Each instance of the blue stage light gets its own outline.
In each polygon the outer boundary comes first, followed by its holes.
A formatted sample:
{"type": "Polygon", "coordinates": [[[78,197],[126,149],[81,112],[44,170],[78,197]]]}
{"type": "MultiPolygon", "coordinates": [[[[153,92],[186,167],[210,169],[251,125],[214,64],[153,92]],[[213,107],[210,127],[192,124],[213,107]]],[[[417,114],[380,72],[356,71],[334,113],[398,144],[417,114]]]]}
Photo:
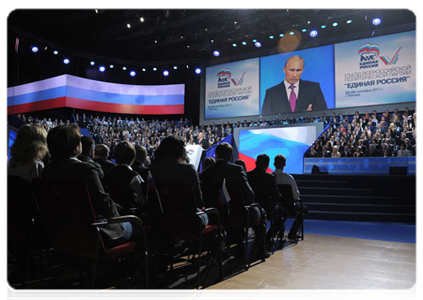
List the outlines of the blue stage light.
{"type": "Polygon", "coordinates": [[[169,71],[165,70],[164,69],[163,74],[164,76],[168,76],[169,75],[169,71]]]}
{"type": "Polygon", "coordinates": [[[200,68],[196,68],[195,71],[196,74],[201,74],[202,70],[200,68]]]}
{"type": "Polygon", "coordinates": [[[90,63],[91,66],[94,66],[95,64],[94,60],[93,62],[92,60],[90,63]]]}
{"type": "Polygon", "coordinates": [[[258,42],[255,42],[255,46],[258,48],[262,46],[260,42],[256,41],[258,42]]]}
{"type": "Polygon", "coordinates": [[[316,37],[318,35],[318,31],[317,30],[313,30],[311,31],[310,32],[310,37],[316,37]]]}
{"type": "Polygon", "coordinates": [[[347,20],[346,22],[347,24],[351,24],[352,22],[352,20],[347,20]]]}
{"type": "Polygon", "coordinates": [[[331,25],[334,27],[338,26],[338,24],[339,23],[335,22],[331,25]]]}
{"type": "Polygon", "coordinates": [[[68,64],[70,63],[70,60],[67,58],[66,57],[63,61],[63,63],[67,65],[68,64]]]}
{"type": "Polygon", "coordinates": [[[376,26],[381,24],[382,20],[379,18],[375,18],[372,20],[372,24],[376,26]]]}
{"type": "Polygon", "coordinates": [[[100,66],[99,69],[100,72],[103,72],[107,69],[103,66],[100,66]]]}
{"type": "Polygon", "coordinates": [[[31,51],[35,53],[39,51],[39,48],[37,46],[33,46],[31,49],[31,51]]]}
{"type": "Polygon", "coordinates": [[[134,77],[135,75],[136,77],[136,72],[134,71],[130,71],[130,76],[134,77]]]}
{"type": "Polygon", "coordinates": [[[220,56],[220,52],[218,50],[214,50],[216,51],[213,51],[213,54],[215,57],[219,57],[220,56]]]}
{"type": "Polygon", "coordinates": [[[56,50],[54,50],[53,53],[54,55],[58,55],[59,52],[56,50]]]}

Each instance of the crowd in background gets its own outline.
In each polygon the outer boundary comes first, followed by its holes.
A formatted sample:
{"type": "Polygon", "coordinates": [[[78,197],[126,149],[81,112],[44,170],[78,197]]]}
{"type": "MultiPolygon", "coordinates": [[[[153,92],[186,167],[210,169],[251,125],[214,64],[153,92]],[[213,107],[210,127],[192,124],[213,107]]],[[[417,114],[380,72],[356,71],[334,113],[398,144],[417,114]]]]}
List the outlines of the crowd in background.
{"type": "Polygon", "coordinates": [[[255,121],[250,121],[204,125],[194,125],[188,118],[177,120],[148,120],[136,117],[125,118],[87,115],[78,113],[67,120],[48,118],[40,118],[22,115],[17,116],[27,123],[40,125],[48,131],[58,125],[65,125],[76,124],[81,128],[87,128],[97,144],[104,144],[109,147],[111,158],[114,154],[114,148],[120,141],[127,140],[133,144],[144,146],[150,156],[152,155],[162,139],[170,135],[181,136],[186,145],[193,144],[200,144],[204,149],[218,143],[233,132],[235,128],[256,127],[323,122],[325,130],[305,154],[306,157],[336,157],[391,156],[416,156],[416,112],[406,108],[401,112],[397,110],[380,112],[374,111],[361,114],[357,111],[354,115],[345,116],[334,113],[330,116],[324,114],[320,116],[292,118],[275,118],[271,120],[260,119],[255,121]]]}

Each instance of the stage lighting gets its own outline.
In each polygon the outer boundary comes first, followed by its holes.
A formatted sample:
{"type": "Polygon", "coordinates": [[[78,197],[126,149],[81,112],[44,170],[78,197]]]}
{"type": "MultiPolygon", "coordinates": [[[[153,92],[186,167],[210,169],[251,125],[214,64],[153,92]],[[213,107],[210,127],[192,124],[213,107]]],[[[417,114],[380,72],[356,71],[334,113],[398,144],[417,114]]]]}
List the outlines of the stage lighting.
{"type": "Polygon", "coordinates": [[[352,22],[352,20],[347,20],[346,22],[347,24],[351,24],[352,22]]]}
{"type": "Polygon", "coordinates": [[[31,51],[35,53],[38,52],[39,48],[37,46],[33,46],[31,49],[31,51]]]}
{"type": "Polygon", "coordinates": [[[127,27],[127,28],[131,28],[131,26],[128,22],[127,27]]]}
{"type": "Polygon", "coordinates": [[[213,55],[216,57],[220,56],[220,52],[218,50],[214,50],[216,51],[213,51],[213,55]]]}
{"type": "Polygon", "coordinates": [[[242,45],[246,46],[244,45],[246,45],[248,44],[244,41],[243,40],[242,45]]]}
{"type": "Polygon", "coordinates": [[[168,76],[169,75],[169,71],[165,70],[164,69],[163,74],[164,76],[168,76]]]}
{"type": "Polygon", "coordinates": [[[146,69],[144,68],[141,69],[143,70],[141,71],[146,72],[146,69]]]}
{"type": "Polygon", "coordinates": [[[372,20],[372,24],[376,26],[381,24],[382,20],[379,18],[375,18],[372,20]]]}
{"type": "Polygon", "coordinates": [[[335,22],[331,25],[334,27],[338,26],[338,24],[339,23],[335,22]]]}
{"type": "Polygon", "coordinates": [[[278,35],[281,37],[284,37],[284,34],[282,33],[278,35]]]}
{"type": "Polygon", "coordinates": [[[323,29],[326,28],[326,25],[321,25],[322,30],[323,29]]]}
{"type": "Polygon", "coordinates": [[[67,65],[68,64],[70,63],[70,60],[67,58],[66,57],[63,61],[63,63],[67,65]]]}
{"type": "Polygon", "coordinates": [[[294,35],[296,33],[292,31],[288,33],[291,35],[294,35]]]}
{"type": "Polygon", "coordinates": [[[130,76],[134,77],[135,75],[136,77],[136,72],[134,71],[130,71],[130,76]]]}
{"type": "Polygon", "coordinates": [[[173,69],[176,70],[177,70],[177,66],[174,66],[173,69]]]}
{"type": "Polygon", "coordinates": [[[274,39],[274,37],[275,36],[271,35],[270,34],[269,39],[274,39]]]}
{"type": "Polygon", "coordinates": [[[140,17],[140,21],[143,22],[146,20],[142,17],[140,17]]]}
{"type": "Polygon", "coordinates": [[[196,68],[195,71],[196,74],[201,74],[201,69],[200,68],[196,68]]]}
{"type": "Polygon", "coordinates": [[[237,44],[235,43],[232,44],[233,47],[237,47],[237,44]]]}
{"type": "Polygon", "coordinates": [[[107,69],[103,66],[100,66],[99,69],[100,72],[103,72],[107,69]]]}
{"type": "Polygon", "coordinates": [[[92,60],[90,63],[91,66],[94,66],[95,64],[94,60],[93,62],[92,60]]]}
{"type": "Polygon", "coordinates": [[[154,66],[153,71],[157,71],[157,68],[155,67],[154,66]]]}
{"type": "Polygon", "coordinates": [[[316,37],[318,35],[318,31],[317,30],[313,30],[311,31],[310,32],[310,37],[316,37]]]}
{"type": "Polygon", "coordinates": [[[125,67],[126,66],[122,67],[122,70],[126,71],[128,69],[125,67]]]}
{"type": "Polygon", "coordinates": [[[113,69],[114,67],[115,66],[111,64],[109,67],[111,68],[109,69],[113,69]]]}
{"type": "Polygon", "coordinates": [[[254,44],[255,43],[258,41],[255,39],[252,40],[254,44]]]}
{"type": "Polygon", "coordinates": [[[58,55],[59,52],[56,50],[54,50],[53,53],[54,55],[58,55]]]}
{"type": "Polygon", "coordinates": [[[257,48],[261,47],[261,43],[257,41],[256,40],[255,45],[257,48]]]}
{"type": "Polygon", "coordinates": [[[302,29],[302,32],[306,32],[308,30],[306,29],[302,29]]]}

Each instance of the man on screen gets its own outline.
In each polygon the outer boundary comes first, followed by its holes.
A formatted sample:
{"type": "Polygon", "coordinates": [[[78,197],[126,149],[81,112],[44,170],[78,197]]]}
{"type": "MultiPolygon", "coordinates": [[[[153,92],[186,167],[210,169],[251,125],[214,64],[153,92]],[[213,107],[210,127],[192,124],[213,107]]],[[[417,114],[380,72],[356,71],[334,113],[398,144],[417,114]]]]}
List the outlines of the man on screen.
{"type": "Polygon", "coordinates": [[[285,78],[283,82],[266,90],[266,93],[261,114],[289,113],[294,112],[324,110],[328,108],[322,92],[320,88],[320,83],[302,80],[300,78],[304,69],[304,61],[302,57],[298,56],[292,56],[287,59],[283,69],[285,76],[285,78]]]}

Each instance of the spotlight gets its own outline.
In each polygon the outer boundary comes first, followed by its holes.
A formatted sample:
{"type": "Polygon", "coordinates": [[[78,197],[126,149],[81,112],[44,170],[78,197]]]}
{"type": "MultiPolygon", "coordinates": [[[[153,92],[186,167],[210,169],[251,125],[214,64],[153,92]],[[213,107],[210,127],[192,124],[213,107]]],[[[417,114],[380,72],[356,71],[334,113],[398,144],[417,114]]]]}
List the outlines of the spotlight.
{"type": "Polygon", "coordinates": [[[141,22],[144,22],[145,20],[142,16],[140,19],[141,22]]]}
{"type": "Polygon", "coordinates": [[[54,50],[53,53],[54,55],[58,55],[59,52],[56,50],[54,50]]]}
{"type": "Polygon", "coordinates": [[[163,71],[163,75],[167,77],[169,75],[169,71],[165,70],[163,71]]]}
{"type": "Polygon", "coordinates": [[[274,39],[274,37],[275,36],[271,35],[270,34],[269,39],[274,39]]]}
{"type": "Polygon", "coordinates": [[[292,35],[296,34],[292,31],[288,33],[291,35],[292,35]]]}
{"type": "Polygon", "coordinates": [[[39,51],[39,48],[37,46],[33,46],[31,49],[31,51],[35,53],[39,51]]]}
{"type": "Polygon", "coordinates": [[[153,67],[153,71],[157,71],[157,68],[155,67],[153,67]]]}
{"type": "Polygon", "coordinates": [[[67,65],[68,64],[70,63],[70,60],[67,58],[66,57],[63,61],[63,63],[67,65]]]}
{"type": "Polygon", "coordinates": [[[100,66],[99,69],[100,72],[103,72],[107,69],[103,66],[100,66]]]}
{"type": "Polygon", "coordinates": [[[257,41],[256,40],[255,45],[258,49],[259,48],[261,47],[261,43],[257,41]]]}
{"type": "Polygon", "coordinates": [[[143,70],[141,71],[146,72],[146,69],[144,68],[141,69],[143,70]]]}
{"type": "Polygon", "coordinates": [[[90,63],[91,66],[94,66],[95,64],[94,60],[93,62],[92,60],[90,63]]]}
{"type": "Polygon", "coordinates": [[[220,52],[218,50],[214,50],[216,51],[213,51],[213,55],[216,57],[220,56],[220,52]]]}
{"type": "Polygon", "coordinates": [[[244,41],[243,40],[242,45],[246,46],[244,45],[246,45],[248,44],[244,41]]]}
{"type": "Polygon", "coordinates": [[[352,22],[352,20],[347,20],[346,22],[347,24],[351,24],[352,22]]]}
{"type": "Polygon", "coordinates": [[[109,69],[113,69],[114,67],[115,66],[111,64],[109,67],[111,68],[109,69]]]}
{"type": "Polygon", "coordinates": [[[195,71],[196,74],[201,74],[201,69],[200,68],[196,68],[195,71]]]}
{"type": "Polygon", "coordinates": [[[258,41],[255,39],[252,40],[254,44],[255,43],[258,41]]]}
{"type": "Polygon", "coordinates": [[[128,29],[132,27],[131,26],[128,22],[127,27],[128,29]]]}
{"type": "Polygon", "coordinates": [[[232,44],[233,47],[237,47],[237,44],[235,43],[232,44]]]}
{"type": "Polygon", "coordinates": [[[306,29],[302,29],[302,32],[306,32],[308,30],[306,29]]]}
{"type": "Polygon", "coordinates": [[[125,67],[126,66],[122,67],[122,70],[126,71],[128,69],[125,67]]]}
{"type": "Polygon", "coordinates": [[[331,25],[334,27],[338,26],[338,24],[339,23],[335,22],[331,25]]]}
{"type": "Polygon", "coordinates": [[[136,77],[136,72],[134,71],[130,71],[130,76],[134,77],[135,75],[136,77]]]}
{"type": "Polygon", "coordinates": [[[326,28],[326,25],[321,25],[322,30],[323,29],[326,28]]]}
{"type": "Polygon", "coordinates": [[[176,70],[177,70],[177,66],[174,66],[173,69],[176,70]]]}
{"type": "Polygon", "coordinates": [[[310,32],[310,37],[316,37],[318,35],[318,31],[317,30],[313,30],[311,31],[310,32]]]}
{"type": "Polygon", "coordinates": [[[282,33],[278,35],[281,37],[284,37],[284,34],[282,33]]]}
{"type": "Polygon", "coordinates": [[[381,24],[382,20],[379,18],[375,18],[372,20],[372,24],[376,26],[381,24]]]}

